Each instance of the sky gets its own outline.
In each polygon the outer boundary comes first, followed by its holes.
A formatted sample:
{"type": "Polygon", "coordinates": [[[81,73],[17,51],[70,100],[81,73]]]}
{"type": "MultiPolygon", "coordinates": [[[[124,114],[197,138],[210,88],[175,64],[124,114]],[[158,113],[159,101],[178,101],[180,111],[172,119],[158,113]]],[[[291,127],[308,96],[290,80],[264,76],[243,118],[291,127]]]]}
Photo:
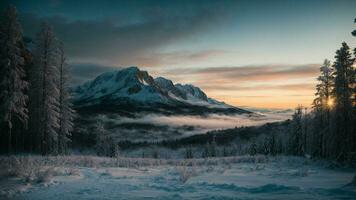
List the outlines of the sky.
{"type": "Polygon", "coordinates": [[[68,0],[2,0],[0,6],[2,10],[9,4],[15,5],[19,12],[19,19],[22,25],[24,35],[34,39],[41,23],[45,21],[51,24],[58,38],[64,42],[66,53],[73,71],[73,84],[80,84],[106,71],[129,66],[137,66],[155,76],[162,76],[175,82],[192,84],[198,86],[209,96],[233,105],[264,108],[294,108],[299,104],[310,106],[315,93],[314,88],[320,65],[325,58],[334,61],[334,54],[344,40],[351,48],[356,48],[356,38],[350,34],[356,27],[353,22],[356,17],[356,0],[278,0],[274,1],[252,0],[244,1],[234,0],[230,1],[218,0],[171,1],[163,0],[120,1],[68,0]]]}

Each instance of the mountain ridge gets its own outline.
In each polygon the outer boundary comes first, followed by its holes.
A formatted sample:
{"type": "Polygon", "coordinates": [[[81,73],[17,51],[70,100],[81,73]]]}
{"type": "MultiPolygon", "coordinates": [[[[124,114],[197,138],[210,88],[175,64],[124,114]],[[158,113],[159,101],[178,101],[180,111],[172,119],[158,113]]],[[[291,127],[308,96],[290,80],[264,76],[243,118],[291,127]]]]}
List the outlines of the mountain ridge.
{"type": "Polygon", "coordinates": [[[206,108],[207,110],[202,113],[211,112],[213,113],[218,112],[234,113],[236,114],[251,113],[250,111],[244,110],[208,97],[200,88],[190,84],[182,84],[178,83],[174,84],[171,80],[161,77],[153,78],[147,71],[141,70],[135,66],[107,72],[106,72],[99,75],[93,80],[87,82],[72,89],[74,98],[73,101],[77,107],[83,107],[103,105],[123,105],[140,108],[147,108],[157,106],[157,110],[161,110],[164,109],[172,111],[186,109],[194,109],[199,108],[199,110],[206,108]]]}

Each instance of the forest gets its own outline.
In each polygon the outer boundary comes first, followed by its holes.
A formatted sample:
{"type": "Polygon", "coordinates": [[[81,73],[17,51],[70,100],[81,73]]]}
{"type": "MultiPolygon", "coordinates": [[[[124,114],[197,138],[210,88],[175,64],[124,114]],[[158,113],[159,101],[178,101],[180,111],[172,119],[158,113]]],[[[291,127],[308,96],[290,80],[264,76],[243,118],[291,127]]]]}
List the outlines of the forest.
{"type": "MultiPolygon", "coordinates": [[[[112,156],[116,153],[101,153],[103,152],[113,152],[117,149],[140,145],[147,146],[147,142],[135,145],[128,142],[123,142],[116,144],[111,144],[112,140],[105,135],[105,130],[99,122],[94,134],[89,134],[90,138],[76,137],[76,115],[75,108],[72,104],[69,82],[70,76],[70,70],[64,50],[64,45],[56,36],[50,24],[44,22],[40,31],[35,39],[30,39],[23,36],[15,7],[10,7],[1,15],[1,78],[1,108],[1,153],[6,154],[28,153],[44,155],[62,155],[69,154],[71,149],[75,149],[77,144],[81,141],[93,140],[91,147],[100,155],[112,156]]],[[[301,105],[296,108],[291,120],[281,123],[254,128],[240,128],[228,130],[216,131],[200,136],[170,141],[156,142],[170,147],[200,145],[215,143],[222,145],[227,143],[223,138],[228,134],[235,138],[241,132],[256,135],[262,134],[266,135],[266,143],[270,144],[264,153],[293,155],[302,156],[308,155],[318,158],[326,158],[343,162],[355,162],[356,158],[356,70],[355,66],[356,48],[352,50],[344,41],[335,53],[334,62],[326,59],[320,67],[320,74],[317,78],[318,83],[315,87],[315,98],[310,109],[301,105]],[[266,127],[273,126],[266,132],[266,127]],[[284,147],[277,149],[276,145],[284,147]]],[[[264,144],[259,144],[256,137],[249,136],[250,145],[246,149],[261,149],[264,144]]],[[[252,152],[261,153],[256,150],[245,150],[245,152],[252,152]]],[[[355,36],[355,30],[351,33],[355,36]]]]}
{"type": "Polygon", "coordinates": [[[356,52],[356,22],[354,9],[356,2],[348,0],[336,1],[248,1],[238,0],[172,1],[112,0],[94,1],[18,1],[6,0],[0,3],[0,25],[0,199],[168,199],[172,200],[191,199],[199,200],[206,199],[342,199],[353,200],[356,196],[356,52]]]}

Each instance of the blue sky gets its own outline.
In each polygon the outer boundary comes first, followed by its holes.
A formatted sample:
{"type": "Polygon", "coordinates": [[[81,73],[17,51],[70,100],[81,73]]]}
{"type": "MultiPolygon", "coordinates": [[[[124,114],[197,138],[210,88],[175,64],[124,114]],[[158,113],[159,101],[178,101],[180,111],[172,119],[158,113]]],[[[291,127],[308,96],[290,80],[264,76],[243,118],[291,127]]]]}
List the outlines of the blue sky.
{"type": "Polygon", "coordinates": [[[161,75],[178,82],[191,83],[203,88],[209,95],[236,105],[264,107],[293,107],[300,103],[311,104],[317,68],[324,58],[332,59],[337,48],[345,41],[352,47],[356,47],[356,39],[349,34],[356,26],[352,23],[356,17],[356,1],[347,0],[331,1],[304,0],[296,1],[287,0],[273,1],[207,1],[94,1],[35,0],[31,1],[20,0],[18,1],[2,1],[1,8],[10,2],[18,8],[25,35],[34,38],[42,21],[47,21],[52,24],[57,35],[65,43],[68,56],[75,73],[75,82],[79,83],[104,71],[114,68],[135,65],[147,70],[155,76],[161,75]],[[220,69],[218,74],[205,73],[212,69],[220,69]],[[239,79],[225,76],[234,72],[239,79]],[[280,75],[271,79],[271,72],[280,75]],[[180,73],[193,70],[195,72],[190,74],[180,73]],[[257,73],[265,73],[270,75],[263,77],[257,73]],[[257,72],[251,74],[250,68],[257,72]],[[245,73],[244,77],[237,76],[245,73]]]}

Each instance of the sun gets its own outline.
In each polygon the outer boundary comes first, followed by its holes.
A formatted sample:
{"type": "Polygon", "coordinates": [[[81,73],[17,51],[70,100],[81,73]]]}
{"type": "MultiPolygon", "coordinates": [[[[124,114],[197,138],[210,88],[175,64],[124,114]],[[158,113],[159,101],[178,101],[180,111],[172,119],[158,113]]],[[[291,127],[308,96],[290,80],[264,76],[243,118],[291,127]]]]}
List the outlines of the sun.
{"type": "Polygon", "coordinates": [[[328,107],[333,107],[334,103],[335,102],[331,99],[328,99],[327,103],[328,107]]]}

